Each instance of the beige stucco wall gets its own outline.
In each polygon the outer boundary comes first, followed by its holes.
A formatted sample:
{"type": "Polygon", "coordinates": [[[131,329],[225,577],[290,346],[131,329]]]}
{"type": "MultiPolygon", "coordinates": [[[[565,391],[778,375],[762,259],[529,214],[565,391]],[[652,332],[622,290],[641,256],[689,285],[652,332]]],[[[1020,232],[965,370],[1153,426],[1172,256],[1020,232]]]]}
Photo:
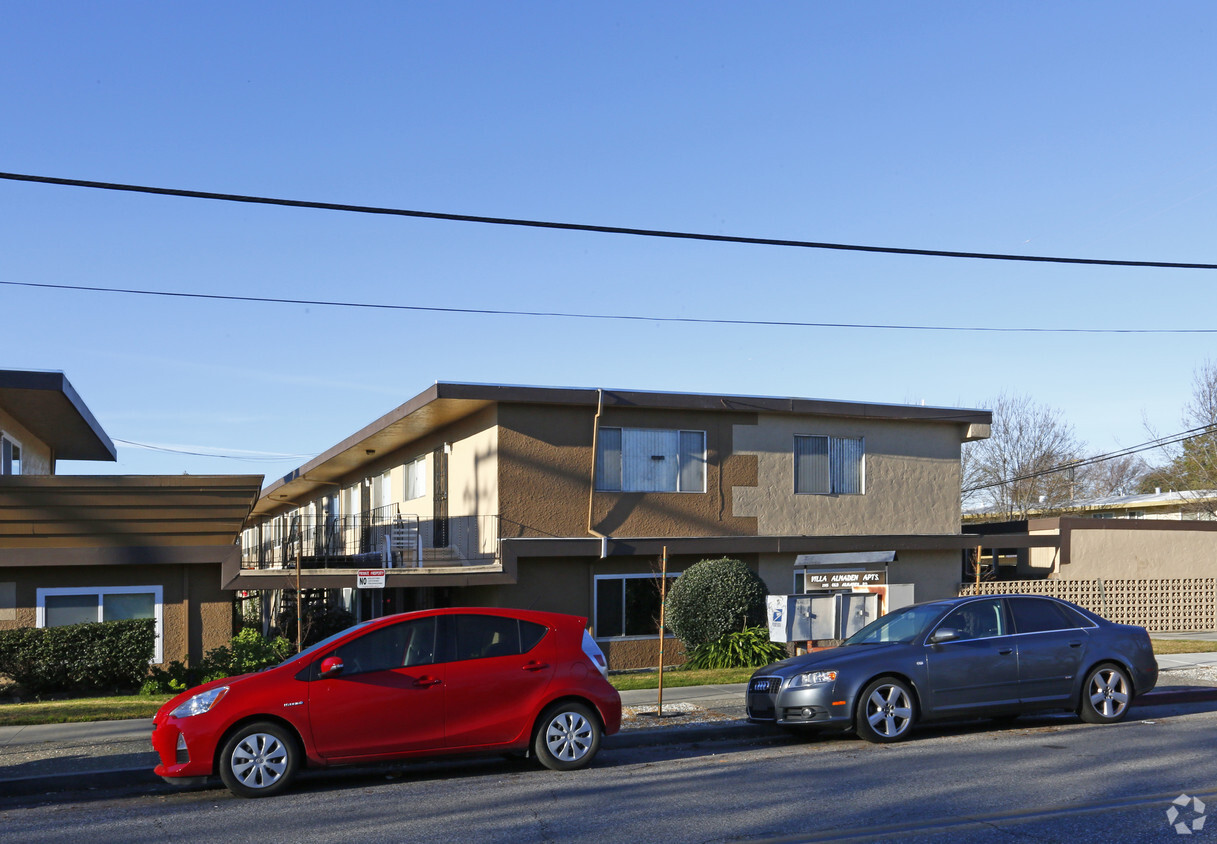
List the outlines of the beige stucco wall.
{"type": "Polygon", "coordinates": [[[22,475],[52,475],[52,456],[50,447],[18,422],[0,407],[0,432],[21,445],[22,475]]]}
{"type": "Polygon", "coordinates": [[[1163,530],[1073,529],[1069,535],[1069,563],[1060,567],[1058,578],[1080,580],[1103,578],[1117,580],[1163,579],[1217,577],[1217,530],[1163,530]]]}
{"type": "Polygon", "coordinates": [[[761,416],[755,425],[735,425],[735,443],[738,453],[756,455],[759,484],[733,489],[734,515],[755,518],[759,535],[951,534],[959,531],[960,439],[959,427],[910,422],[871,421],[826,417],[761,416]],[[794,493],[794,437],[798,435],[825,435],[851,438],[864,437],[864,495],[811,495],[794,493]]]}

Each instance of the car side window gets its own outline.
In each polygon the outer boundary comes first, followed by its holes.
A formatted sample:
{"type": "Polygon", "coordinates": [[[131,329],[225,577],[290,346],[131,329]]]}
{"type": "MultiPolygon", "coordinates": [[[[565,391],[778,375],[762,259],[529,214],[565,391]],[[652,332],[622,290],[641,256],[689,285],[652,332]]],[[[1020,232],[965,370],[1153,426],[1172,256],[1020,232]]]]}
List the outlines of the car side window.
{"type": "Polygon", "coordinates": [[[958,640],[988,638],[1008,634],[1001,599],[995,598],[990,600],[973,601],[956,608],[941,623],[937,629],[950,628],[958,631],[958,640]]]}
{"type": "Polygon", "coordinates": [[[425,618],[400,623],[376,629],[342,645],[333,653],[343,660],[343,676],[394,669],[412,665],[432,664],[435,660],[435,618],[425,618]]]}
{"type": "Polygon", "coordinates": [[[455,660],[480,659],[516,655],[522,653],[519,624],[515,618],[497,616],[468,614],[455,616],[455,660]]]}
{"type": "Polygon", "coordinates": [[[1075,628],[1079,625],[1067,617],[1053,601],[1039,598],[1010,598],[1009,602],[1017,633],[1031,633],[1075,628]]]}

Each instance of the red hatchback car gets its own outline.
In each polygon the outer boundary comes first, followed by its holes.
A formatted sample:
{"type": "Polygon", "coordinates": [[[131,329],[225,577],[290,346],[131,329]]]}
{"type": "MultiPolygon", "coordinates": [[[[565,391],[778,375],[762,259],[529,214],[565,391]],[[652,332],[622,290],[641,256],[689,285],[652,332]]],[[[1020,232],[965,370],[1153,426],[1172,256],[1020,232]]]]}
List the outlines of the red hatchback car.
{"type": "Polygon", "coordinates": [[[607,682],[605,657],[585,630],[586,618],[523,610],[448,608],[389,616],[359,624],[316,644],[279,665],[257,673],[210,682],[174,697],[155,714],[152,743],[161,761],[154,772],[171,783],[186,784],[217,774],[234,794],[246,797],[270,796],[286,789],[299,769],[448,754],[531,752],[548,769],[571,770],[587,766],[597,753],[602,735],[616,733],[621,722],[620,694],[607,682]]]}

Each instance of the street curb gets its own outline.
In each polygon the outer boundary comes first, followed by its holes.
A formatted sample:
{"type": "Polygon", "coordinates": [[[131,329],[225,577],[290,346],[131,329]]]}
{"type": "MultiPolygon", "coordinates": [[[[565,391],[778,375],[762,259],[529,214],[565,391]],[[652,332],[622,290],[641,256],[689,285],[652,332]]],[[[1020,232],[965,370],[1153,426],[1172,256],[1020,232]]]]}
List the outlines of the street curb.
{"type": "MultiPolygon", "coordinates": [[[[142,793],[171,793],[183,791],[184,787],[171,785],[152,773],[151,766],[88,772],[61,773],[12,779],[0,779],[5,798],[37,797],[68,793],[87,794],[93,792],[137,789],[142,793]]],[[[715,742],[782,742],[790,739],[788,734],[772,726],[738,719],[713,723],[625,730],[602,739],[602,748],[608,750],[715,742]]],[[[1132,706],[1138,709],[1157,706],[1217,701],[1217,687],[1169,687],[1149,692],[1136,698],[1132,706]]],[[[323,769],[311,773],[342,771],[349,773],[377,770],[390,764],[383,766],[358,766],[349,768],[323,769]]],[[[213,787],[220,787],[218,777],[213,787]]]]}

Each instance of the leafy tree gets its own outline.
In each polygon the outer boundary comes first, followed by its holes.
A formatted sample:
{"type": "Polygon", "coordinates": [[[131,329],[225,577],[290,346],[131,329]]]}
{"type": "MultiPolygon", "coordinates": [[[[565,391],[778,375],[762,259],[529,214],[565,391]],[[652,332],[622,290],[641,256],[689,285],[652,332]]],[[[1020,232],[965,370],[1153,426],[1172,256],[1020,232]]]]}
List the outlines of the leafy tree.
{"type": "Polygon", "coordinates": [[[760,577],[741,561],[728,558],[701,561],[691,566],[678,577],[668,593],[665,605],[665,623],[688,649],[716,641],[727,634],[764,623],[766,588],[760,577]]]}

